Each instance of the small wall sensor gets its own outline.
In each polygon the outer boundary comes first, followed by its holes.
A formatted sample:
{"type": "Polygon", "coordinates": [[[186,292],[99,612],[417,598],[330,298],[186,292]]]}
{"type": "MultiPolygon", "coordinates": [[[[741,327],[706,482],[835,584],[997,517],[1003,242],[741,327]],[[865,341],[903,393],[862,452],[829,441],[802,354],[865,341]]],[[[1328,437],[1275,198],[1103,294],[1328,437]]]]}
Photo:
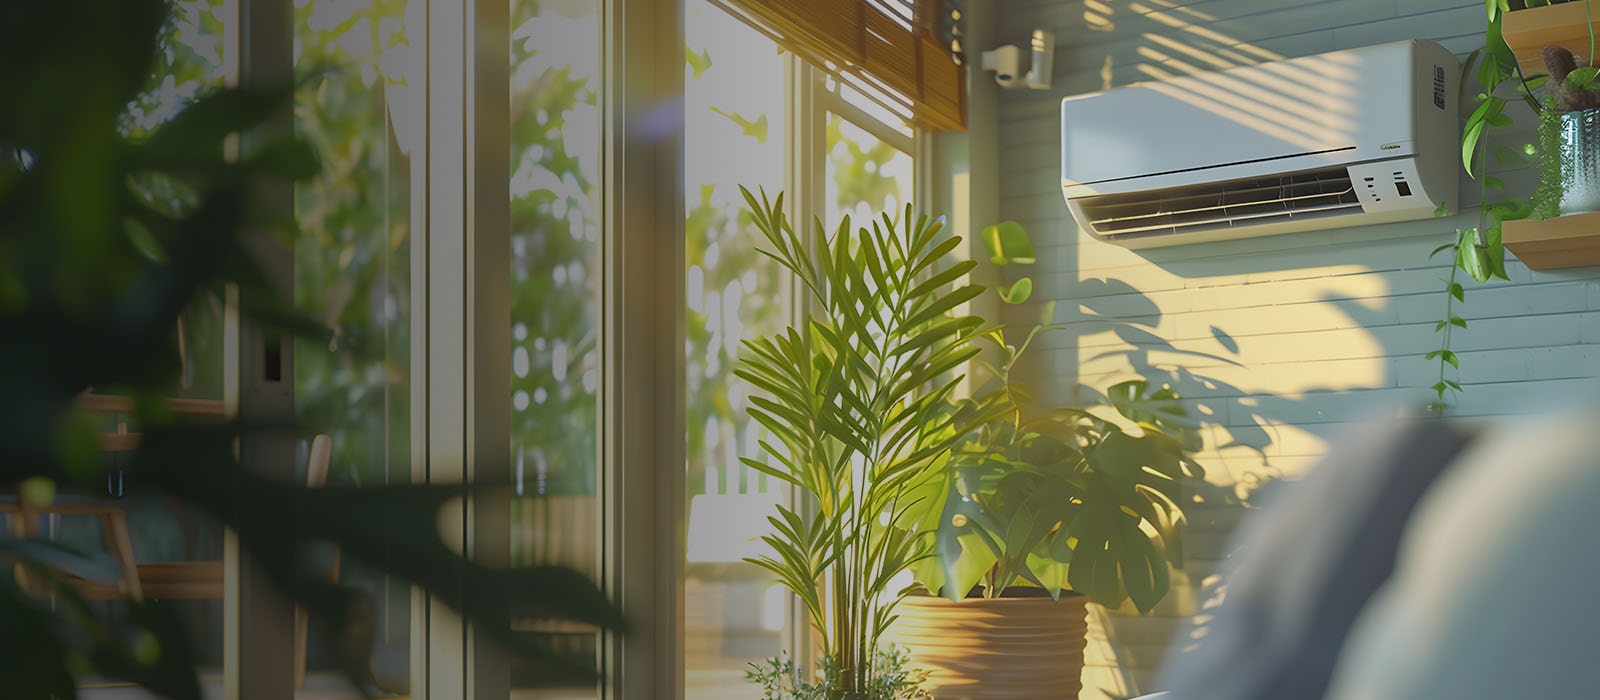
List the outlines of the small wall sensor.
{"type": "Polygon", "coordinates": [[[996,81],[1003,88],[1024,87],[1037,90],[1047,90],[1051,87],[1054,55],[1054,37],[1050,32],[1040,29],[1033,32],[1028,53],[1014,45],[1004,45],[982,53],[980,66],[984,70],[994,72],[996,81]]]}

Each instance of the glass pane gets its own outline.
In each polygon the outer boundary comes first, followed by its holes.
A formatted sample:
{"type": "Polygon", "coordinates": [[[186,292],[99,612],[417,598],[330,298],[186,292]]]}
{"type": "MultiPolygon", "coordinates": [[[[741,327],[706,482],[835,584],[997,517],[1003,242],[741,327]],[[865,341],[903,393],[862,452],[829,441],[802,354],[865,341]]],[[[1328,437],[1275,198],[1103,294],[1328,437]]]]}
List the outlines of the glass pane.
{"type": "Polygon", "coordinates": [[[864,223],[886,212],[896,219],[904,215],[904,207],[912,198],[914,169],[911,156],[882,141],[864,129],[836,114],[828,114],[826,129],[826,220],[832,224],[848,213],[853,222],[864,223]]]}
{"type": "MultiPolygon", "coordinates": [[[[601,91],[600,0],[516,0],[512,5],[510,64],[511,358],[512,451],[516,493],[512,508],[513,562],[519,565],[562,564],[597,576],[600,511],[596,491],[598,471],[598,424],[601,187],[599,95],[601,91]]],[[[520,662],[512,671],[516,697],[580,698],[596,696],[593,684],[574,684],[520,662]]],[[[517,627],[540,635],[549,646],[586,660],[595,658],[597,637],[592,631],[555,628],[536,620],[518,620],[517,627]]]]}
{"type": "MultiPolygon", "coordinates": [[[[223,83],[226,75],[224,29],[233,19],[233,4],[224,0],[176,0],[161,37],[161,47],[144,91],[131,103],[120,124],[123,134],[135,139],[143,138],[182,111],[196,96],[223,83]]],[[[129,496],[120,502],[127,518],[134,557],[141,565],[156,562],[211,562],[222,558],[222,528],[210,519],[165,497],[142,493],[129,496]]],[[[219,400],[223,398],[223,305],[221,299],[202,295],[185,312],[180,323],[184,364],[179,393],[186,396],[219,400]]],[[[220,600],[168,601],[186,621],[202,682],[211,688],[219,687],[222,668],[222,610],[220,600]]],[[[50,515],[44,531],[51,538],[86,552],[106,551],[99,518],[86,515],[50,515]]],[[[160,207],[180,212],[193,201],[184,189],[164,180],[145,179],[135,183],[138,193],[160,207]]],[[[80,697],[86,700],[144,695],[129,688],[126,682],[80,677],[80,697]]],[[[122,473],[118,468],[125,455],[112,454],[108,491],[119,494],[122,473]]],[[[107,416],[108,424],[126,418],[107,416]]],[[[153,593],[146,583],[145,595],[153,593]]]]}
{"type": "MultiPolygon", "coordinates": [[[[295,129],[318,148],[322,161],[321,175],[296,186],[295,302],[336,331],[333,343],[296,342],[294,370],[295,415],[303,429],[301,473],[313,487],[320,479],[308,465],[311,443],[318,434],[331,438],[331,456],[325,470],[327,484],[372,485],[410,482],[412,457],[412,334],[423,330],[412,326],[412,231],[420,228],[422,173],[411,166],[412,155],[420,150],[424,116],[421,42],[412,43],[423,22],[423,0],[295,0],[295,70],[307,76],[295,94],[295,129]]],[[[336,561],[337,552],[327,551],[312,557],[311,566],[321,566],[370,598],[370,638],[341,641],[371,655],[376,687],[402,693],[408,684],[411,634],[409,585],[349,561],[336,561]]],[[[306,656],[307,676],[299,697],[327,697],[330,692],[349,692],[331,648],[313,621],[306,656]]]]}
{"type": "Polygon", "coordinates": [[[768,39],[703,0],[687,2],[686,132],[687,254],[686,286],[687,324],[686,390],[688,529],[685,594],[686,697],[694,698],[753,698],[758,691],[743,675],[749,663],[784,652],[790,597],[765,571],[741,560],[765,551],[758,537],[770,529],[766,518],[788,491],[740,462],[740,457],[759,457],[760,429],[746,414],[749,387],[732,376],[741,338],[776,333],[787,319],[783,273],[755,249],[762,237],[748,220],[739,187],[763,188],[774,198],[785,184],[785,60],[768,39]]]}
{"type": "Polygon", "coordinates": [[[825,89],[836,95],[845,102],[886,126],[908,137],[913,135],[914,131],[909,121],[910,109],[909,104],[904,98],[876,89],[869,84],[858,80],[842,81],[830,75],[824,78],[825,89]]]}
{"type": "MultiPolygon", "coordinates": [[[[146,136],[178,113],[202,92],[222,85],[228,68],[224,60],[224,28],[236,11],[235,3],[228,0],[176,0],[170,3],[172,14],[162,36],[162,47],[146,90],[138,96],[125,115],[121,125],[124,132],[135,140],[146,136]]],[[[184,364],[181,388],[185,395],[211,399],[223,399],[223,300],[205,295],[186,311],[181,322],[184,364]]],[[[166,181],[143,180],[138,183],[142,195],[172,209],[181,209],[190,198],[166,181]]]]}

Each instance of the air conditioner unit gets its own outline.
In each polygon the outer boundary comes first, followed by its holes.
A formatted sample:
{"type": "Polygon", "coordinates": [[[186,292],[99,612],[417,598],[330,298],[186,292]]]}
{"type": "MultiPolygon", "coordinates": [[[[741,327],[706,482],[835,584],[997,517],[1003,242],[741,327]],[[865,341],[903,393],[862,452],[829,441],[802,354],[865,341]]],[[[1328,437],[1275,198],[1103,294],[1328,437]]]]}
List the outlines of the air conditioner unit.
{"type": "Polygon", "coordinates": [[[1151,64],[1152,81],[1066,99],[1061,104],[1063,193],[1076,221],[1093,236],[1133,249],[1418,219],[1433,216],[1440,206],[1455,207],[1458,189],[1459,117],[1456,99],[1458,59],[1438,44],[1420,39],[1211,72],[1178,75],[1178,69],[1151,64]]]}

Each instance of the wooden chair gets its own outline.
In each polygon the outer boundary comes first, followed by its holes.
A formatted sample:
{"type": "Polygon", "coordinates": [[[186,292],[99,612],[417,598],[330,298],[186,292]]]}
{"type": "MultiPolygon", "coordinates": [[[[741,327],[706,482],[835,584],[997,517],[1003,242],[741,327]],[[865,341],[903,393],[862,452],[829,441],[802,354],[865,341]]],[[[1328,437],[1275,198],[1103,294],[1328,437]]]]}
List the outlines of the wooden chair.
{"type": "MultiPolygon", "coordinates": [[[[88,599],[105,600],[118,599],[219,600],[224,597],[224,569],[222,561],[138,562],[127,521],[126,506],[121,499],[106,495],[59,494],[49,503],[31,503],[20,493],[0,499],[0,514],[8,516],[11,532],[18,537],[39,537],[42,516],[85,515],[99,518],[107,549],[123,574],[115,584],[68,577],[73,586],[88,599]]],[[[102,453],[114,455],[131,453],[138,448],[140,435],[130,431],[126,416],[133,410],[132,401],[126,397],[88,394],[80,397],[79,404],[91,410],[118,415],[114,429],[97,436],[102,453]]],[[[307,464],[306,485],[312,488],[325,487],[330,469],[332,437],[319,433],[311,442],[307,464]]],[[[295,613],[295,688],[304,683],[309,622],[307,611],[297,605],[295,613]]],[[[183,398],[169,400],[169,408],[176,412],[200,415],[226,415],[221,402],[183,398]]],[[[335,549],[328,574],[331,581],[339,580],[340,557],[335,549]]],[[[24,586],[32,587],[25,572],[19,567],[17,574],[24,586]]]]}
{"type": "MultiPolygon", "coordinates": [[[[20,538],[35,538],[40,536],[39,518],[45,515],[90,515],[99,520],[108,551],[116,562],[122,573],[122,581],[111,584],[71,579],[91,599],[130,598],[137,601],[144,599],[145,593],[135,557],[123,505],[112,498],[69,494],[58,495],[49,504],[33,504],[20,492],[0,503],[0,512],[8,516],[13,536],[20,538]]],[[[17,574],[23,588],[28,591],[37,588],[20,565],[17,574]]]]}
{"type": "MultiPolygon", "coordinates": [[[[91,599],[116,599],[124,597],[176,600],[219,599],[223,596],[223,565],[221,561],[138,562],[126,522],[126,504],[122,499],[108,496],[60,496],[47,507],[22,504],[26,510],[49,515],[94,515],[101,519],[108,550],[125,574],[120,586],[80,580],[72,581],[84,596],[91,599]]],[[[127,419],[134,407],[131,398],[116,395],[84,394],[79,397],[78,404],[85,409],[116,416],[114,428],[97,436],[102,452],[114,455],[133,452],[139,445],[140,435],[131,429],[127,419]]],[[[172,412],[221,419],[227,416],[226,404],[219,400],[188,398],[170,398],[165,401],[172,412]]],[[[23,522],[36,523],[37,518],[24,515],[23,522]]]]}
{"type": "MultiPolygon", "coordinates": [[[[130,598],[140,600],[153,593],[145,584],[146,573],[137,562],[127,522],[125,502],[113,495],[117,491],[108,482],[106,493],[59,493],[48,503],[31,503],[21,491],[0,500],[0,513],[9,517],[12,534],[18,537],[38,537],[40,533],[39,520],[46,515],[54,519],[64,515],[94,516],[99,520],[107,549],[122,571],[122,580],[112,584],[79,580],[71,581],[87,598],[96,599],[130,598]]],[[[123,396],[96,394],[82,394],[77,403],[85,409],[114,416],[114,428],[96,435],[101,453],[115,457],[134,452],[140,443],[140,434],[131,431],[128,416],[133,412],[133,400],[123,396]]],[[[175,412],[218,417],[227,415],[223,402],[203,399],[176,398],[168,400],[169,408],[175,412]]],[[[18,576],[24,588],[32,588],[29,577],[19,567],[18,576]]],[[[120,472],[108,472],[108,478],[120,478],[120,472]]]]}

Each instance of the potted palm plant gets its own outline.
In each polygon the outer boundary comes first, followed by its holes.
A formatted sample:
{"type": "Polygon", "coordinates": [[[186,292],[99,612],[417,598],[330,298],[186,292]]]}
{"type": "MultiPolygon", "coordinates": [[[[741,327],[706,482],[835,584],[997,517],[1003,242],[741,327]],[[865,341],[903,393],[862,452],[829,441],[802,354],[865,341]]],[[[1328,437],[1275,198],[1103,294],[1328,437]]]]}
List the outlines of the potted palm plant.
{"type": "Polygon", "coordinates": [[[792,664],[774,661],[750,674],[767,687],[768,697],[880,700],[913,696],[916,681],[897,667],[900,657],[885,653],[880,643],[904,592],[893,589],[895,578],[925,556],[923,538],[906,524],[913,507],[910,491],[969,430],[966,415],[948,410],[965,364],[980,351],[973,341],[984,322],[956,310],[985,290],[965,281],[975,261],[947,263],[944,258],[961,244],[958,237],[941,237],[942,220],[912,217],[909,206],[898,221],[888,215],[854,230],[847,216],[831,233],[818,221],[811,233],[797,232],[786,217],[781,194],[775,201],[744,192],[753,221],[767,239],[766,253],[794,274],[814,308],[810,320],[775,335],[746,341],[735,373],[765,395],[751,398],[750,415],[772,435],[761,443],[766,460],[745,459],[747,465],[791,485],[808,501],[806,508],[781,507],[770,519],[776,533],[762,538],[772,553],[748,560],[770,571],[798,597],[819,640],[821,677],[795,673],[792,664]]]}
{"type": "MultiPolygon", "coordinates": [[[[1031,416],[1026,390],[1010,379],[1017,360],[1037,336],[1056,327],[1040,324],[1016,348],[1007,344],[1004,330],[958,310],[989,289],[968,281],[976,261],[946,262],[962,239],[941,236],[942,221],[888,216],[855,230],[847,218],[830,232],[818,221],[808,236],[794,231],[778,200],[744,192],[753,221],[769,243],[765,252],[796,276],[815,309],[809,321],[774,336],[747,341],[736,374],[766,395],[752,398],[751,414],[774,438],[761,443],[766,460],[746,459],[748,466],[790,484],[808,499],[810,508],[780,508],[770,519],[776,532],[763,538],[773,554],[752,559],[796,594],[820,640],[820,678],[776,658],[751,673],[771,698],[892,699],[957,683],[980,683],[1007,698],[1076,695],[1083,643],[1084,598],[1115,607],[1127,599],[1146,612],[1167,592],[1167,558],[1176,556],[1182,515],[1174,496],[1178,483],[1199,471],[1184,455],[1189,424],[1173,393],[1126,381],[1107,393],[1131,431],[1088,411],[1064,409],[1031,416]],[[972,397],[957,397],[966,366],[990,343],[998,352],[990,388],[972,397]],[[1002,679],[984,676],[974,665],[951,661],[1028,652],[1002,679]],[[1028,639],[964,632],[998,621],[1045,634],[1028,639]],[[890,627],[926,676],[906,672],[903,655],[885,649],[890,627]],[[921,585],[897,589],[895,579],[912,571],[921,585]],[[1015,685],[1030,673],[1046,686],[1015,685]],[[965,634],[953,648],[938,641],[965,634]],[[949,597],[909,596],[920,589],[949,597]],[[1057,603],[1064,588],[1080,591],[1057,603]]],[[[983,232],[996,263],[1031,262],[1031,247],[1022,228],[1009,222],[983,232]]],[[[995,290],[1010,304],[1027,301],[1032,282],[1025,278],[995,290]]]]}
{"type": "MultiPolygon", "coordinates": [[[[1168,563],[1181,561],[1181,484],[1203,474],[1186,454],[1199,445],[1194,426],[1170,389],[1135,380],[1114,385],[1106,393],[1117,422],[1080,408],[1039,409],[1027,390],[1012,378],[1019,360],[1039,335],[1060,328],[1048,322],[1054,311],[1046,304],[1045,318],[1013,346],[1002,328],[988,328],[979,339],[994,346],[988,387],[974,396],[952,402],[950,430],[965,430],[947,455],[923,473],[912,490],[910,527],[934,555],[912,566],[926,594],[906,598],[890,639],[908,649],[913,666],[927,673],[922,686],[935,697],[984,698],[1076,697],[1080,686],[1088,601],[1116,609],[1128,602],[1141,613],[1150,611],[1170,589],[1168,563]]],[[[1032,250],[1021,227],[1011,222],[987,229],[984,238],[996,263],[1031,262],[1032,250]]],[[[1025,279],[999,290],[1007,303],[1026,301],[1025,279]]]]}

